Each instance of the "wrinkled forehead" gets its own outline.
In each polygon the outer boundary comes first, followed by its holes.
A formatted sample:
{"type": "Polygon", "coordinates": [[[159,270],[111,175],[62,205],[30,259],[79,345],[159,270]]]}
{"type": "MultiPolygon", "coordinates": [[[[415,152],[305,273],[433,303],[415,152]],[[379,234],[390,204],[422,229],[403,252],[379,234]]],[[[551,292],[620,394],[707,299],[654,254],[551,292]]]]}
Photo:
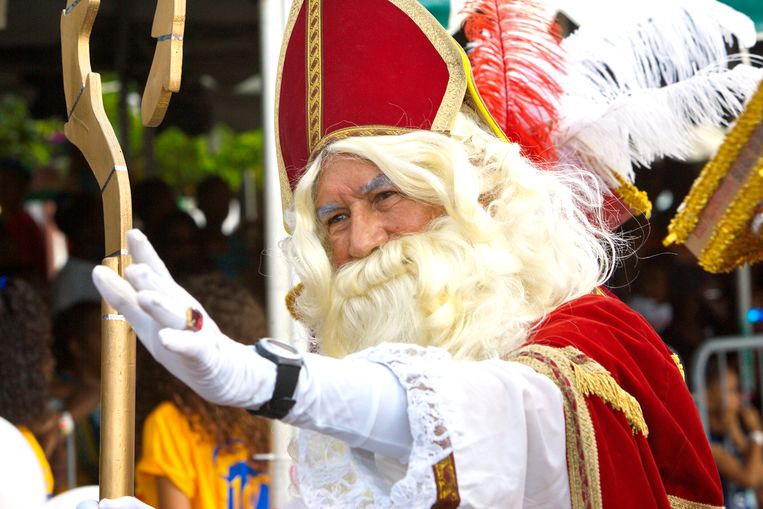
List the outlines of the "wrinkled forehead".
{"type": "Polygon", "coordinates": [[[359,193],[367,186],[376,187],[380,184],[389,182],[389,177],[371,160],[356,154],[343,152],[326,152],[320,159],[314,174],[304,176],[310,179],[310,185],[314,198],[321,187],[342,182],[352,185],[356,183],[359,193]]]}

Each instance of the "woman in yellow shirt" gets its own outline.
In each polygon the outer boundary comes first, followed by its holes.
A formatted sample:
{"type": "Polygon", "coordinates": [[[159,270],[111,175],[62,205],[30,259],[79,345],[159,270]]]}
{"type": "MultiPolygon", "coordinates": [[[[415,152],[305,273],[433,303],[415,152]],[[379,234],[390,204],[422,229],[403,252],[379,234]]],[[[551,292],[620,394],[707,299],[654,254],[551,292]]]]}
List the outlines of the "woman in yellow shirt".
{"type": "MultiPolygon", "coordinates": [[[[136,496],[158,509],[194,509],[209,508],[232,509],[264,509],[268,507],[268,475],[265,462],[256,460],[256,455],[269,452],[269,425],[267,421],[253,417],[241,409],[219,407],[205,401],[161,367],[143,349],[138,366],[138,417],[146,416],[143,426],[141,456],[136,469],[136,496]]],[[[215,274],[192,277],[186,283],[191,292],[225,333],[245,343],[252,343],[265,334],[266,321],[262,309],[243,287],[215,274]]]]}

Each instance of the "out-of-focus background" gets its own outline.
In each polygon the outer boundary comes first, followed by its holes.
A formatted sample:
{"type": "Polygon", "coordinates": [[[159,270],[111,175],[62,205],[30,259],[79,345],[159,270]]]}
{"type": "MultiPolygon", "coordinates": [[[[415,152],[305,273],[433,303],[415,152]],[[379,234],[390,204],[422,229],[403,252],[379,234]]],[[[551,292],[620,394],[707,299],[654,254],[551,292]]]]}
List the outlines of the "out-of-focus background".
{"type": "MultiPolygon", "coordinates": [[[[173,96],[165,119],[159,128],[144,128],[140,120],[140,100],[157,42],[150,35],[156,2],[145,0],[118,1],[102,0],[90,41],[92,69],[102,75],[104,106],[120,141],[129,168],[135,225],[145,231],[175,276],[183,281],[214,273],[245,289],[268,317],[280,312],[268,298],[269,256],[275,256],[264,225],[277,221],[266,207],[266,159],[270,108],[263,68],[280,43],[280,37],[269,39],[262,32],[284,21],[289,2],[269,8],[264,0],[194,0],[187,3],[181,92],[173,96]],[[267,18],[274,9],[282,16],[278,19],[267,18]]],[[[63,136],[66,107],[63,93],[59,26],[64,0],[0,0],[0,294],[10,278],[26,280],[48,308],[51,356],[38,355],[49,381],[49,409],[58,419],[65,411],[74,416],[74,440],[67,440],[43,421],[33,430],[52,468],[56,493],[83,484],[98,483],[99,298],[89,280],[90,269],[104,257],[100,192],[84,158],[63,136]]],[[[638,256],[629,259],[610,282],[610,289],[643,315],[683,361],[689,381],[698,351],[718,337],[742,338],[763,332],[763,269],[757,265],[726,274],[707,274],[684,247],[663,247],[667,225],[705,163],[723,141],[725,131],[698,127],[698,139],[691,157],[685,161],[663,160],[637,173],[637,185],[648,193],[655,207],[650,218],[638,217],[623,225],[638,248],[638,256]]],[[[693,387],[712,414],[711,393],[724,402],[733,388],[755,407],[762,389],[758,349],[733,347],[699,375],[702,387],[693,387]]],[[[556,10],[562,26],[568,33],[598,13],[597,1],[560,0],[548,8],[556,10]]],[[[763,56],[763,3],[759,0],[726,0],[755,20],[760,38],[750,54],[763,56]]],[[[444,0],[421,1],[445,25],[453,22],[461,2],[444,0]]],[[[744,486],[742,498],[751,505],[754,497],[744,486]]],[[[763,462],[759,484],[749,489],[763,491],[763,462]]]]}

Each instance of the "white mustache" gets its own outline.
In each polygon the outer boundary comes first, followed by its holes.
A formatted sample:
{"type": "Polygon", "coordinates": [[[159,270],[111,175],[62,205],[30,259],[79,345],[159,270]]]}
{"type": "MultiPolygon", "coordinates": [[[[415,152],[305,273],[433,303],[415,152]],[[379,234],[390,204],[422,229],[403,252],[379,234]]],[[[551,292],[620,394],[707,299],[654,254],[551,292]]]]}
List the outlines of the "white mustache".
{"type": "Polygon", "coordinates": [[[348,298],[364,296],[370,289],[386,284],[396,278],[410,273],[415,268],[411,258],[406,254],[408,237],[403,237],[391,240],[362,259],[349,262],[338,269],[335,278],[335,289],[338,294],[348,298]]]}

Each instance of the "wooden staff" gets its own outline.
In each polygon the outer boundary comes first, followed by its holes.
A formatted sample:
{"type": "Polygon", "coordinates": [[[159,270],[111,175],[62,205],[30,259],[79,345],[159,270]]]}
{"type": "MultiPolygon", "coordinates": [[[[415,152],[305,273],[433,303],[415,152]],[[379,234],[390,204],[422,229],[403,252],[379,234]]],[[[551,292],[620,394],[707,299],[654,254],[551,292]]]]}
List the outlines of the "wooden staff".
{"type": "Polygon", "coordinates": [[[183,45],[185,18],[185,0],[158,0],[152,27],[152,37],[157,39],[156,47],[154,56],[142,99],[141,108],[143,126],[156,127],[162,122],[169,104],[173,92],[178,92],[181,85],[183,45]]]}
{"type": "MultiPolygon", "coordinates": [[[[126,233],[132,226],[131,194],[127,168],[121,148],[103,107],[100,76],[90,69],[89,38],[101,0],[68,0],[61,17],[61,37],[63,76],[68,117],[64,134],[84,155],[100,186],[103,204],[106,256],[102,263],[123,277],[130,260],[127,250],[126,233]]],[[[103,300],[102,333],[100,468],[100,498],[110,498],[132,495],[134,482],[135,335],[125,319],[103,300]]],[[[185,17],[185,0],[158,0],[152,33],[157,39],[157,48],[144,94],[143,115],[144,124],[154,126],[161,122],[168,106],[171,93],[179,90],[182,56],[182,45],[185,17]]]]}
{"type": "MultiPolygon", "coordinates": [[[[105,235],[105,257],[103,264],[123,276],[130,259],[127,250],[125,233],[132,227],[131,195],[127,168],[122,151],[104,110],[102,99],[100,75],[91,71],[89,51],[89,37],[101,0],[68,0],[61,17],[61,37],[63,76],[68,118],[65,128],[65,135],[84,155],[99,184],[102,195],[105,235]]],[[[100,487],[100,498],[114,498],[133,494],[135,387],[135,336],[128,323],[103,300],[101,384],[100,487]]]]}

